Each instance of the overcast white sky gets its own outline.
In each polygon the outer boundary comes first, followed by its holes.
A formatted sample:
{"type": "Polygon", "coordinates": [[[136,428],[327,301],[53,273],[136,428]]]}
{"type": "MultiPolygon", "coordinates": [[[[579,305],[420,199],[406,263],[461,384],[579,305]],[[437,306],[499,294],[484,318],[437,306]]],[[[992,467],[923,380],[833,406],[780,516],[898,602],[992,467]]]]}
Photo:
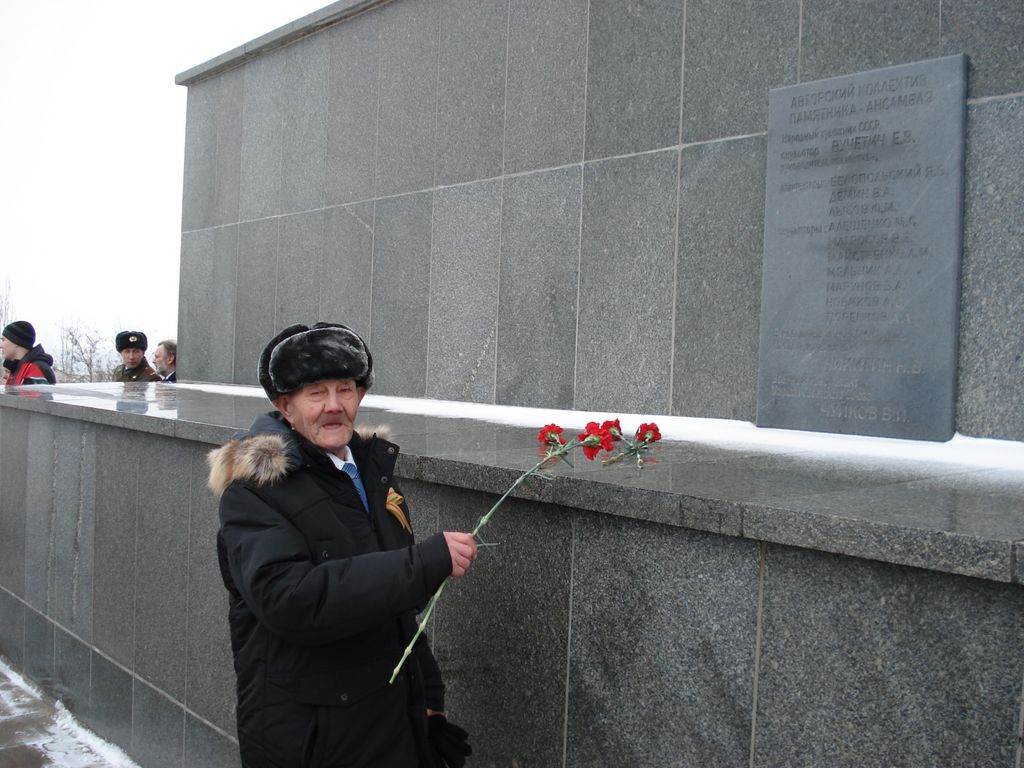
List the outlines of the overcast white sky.
{"type": "Polygon", "coordinates": [[[175,75],[328,4],[330,0],[177,0],[173,3],[131,0],[0,0],[0,92],[3,100],[0,143],[0,296],[8,283],[16,317],[35,324],[39,343],[55,354],[60,325],[78,323],[111,338],[122,329],[142,330],[149,336],[151,349],[161,338],[176,337],[184,135],[187,88],[173,84],[175,75]]]}

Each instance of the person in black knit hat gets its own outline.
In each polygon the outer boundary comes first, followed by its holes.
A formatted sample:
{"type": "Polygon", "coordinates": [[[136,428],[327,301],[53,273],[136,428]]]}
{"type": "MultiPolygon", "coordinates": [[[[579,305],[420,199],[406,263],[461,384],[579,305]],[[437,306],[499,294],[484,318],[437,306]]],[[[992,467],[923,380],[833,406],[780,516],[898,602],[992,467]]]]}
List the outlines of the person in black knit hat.
{"type": "Polygon", "coordinates": [[[28,322],[19,320],[8,324],[0,334],[0,347],[3,353],[3,364],[8,373],[5,382],[7,386],[35,384],[56,384],[56,377],[52,369],[53,359],[41,346],[35,344],[36,334],[34,327],[28,322]]]}
{"type": "Polygon", "coordinates": [[[416,543],[408,506],[394,476],[398,447],[378,432],[360,434],[353,426],[360,403],[373,381],[373,359],[362,338],[345,325],[290,325],[268,343],[259,360],[258,379],[277,410],[258,417],[248,429],[211,454],[209,486],[220,498],[217,546],[222,577],[229,594],[229,623],[237,681],[237,734],[243,768],[359,766],[378,768],[461,768],[471,750],[464,730],[449,722],[444,712],[444,682],[425,635],[420,636],[394,684],[390,676],[417,629],[416,615],[447,576],[462,577],[476,556],[476,542],[468,532],[441,532],[416,543]]]}
{"type": "Polygon", "coordinates": [[[145,357],[145,353],[148,343],[146,335],[138,331],[121,331],[115,338],[115,346],[122,359],[122,364],[116,367],[112,374],[112,380],[122,382],[138,382],[161,381],[162,377],[151,367],[145,357]]]}

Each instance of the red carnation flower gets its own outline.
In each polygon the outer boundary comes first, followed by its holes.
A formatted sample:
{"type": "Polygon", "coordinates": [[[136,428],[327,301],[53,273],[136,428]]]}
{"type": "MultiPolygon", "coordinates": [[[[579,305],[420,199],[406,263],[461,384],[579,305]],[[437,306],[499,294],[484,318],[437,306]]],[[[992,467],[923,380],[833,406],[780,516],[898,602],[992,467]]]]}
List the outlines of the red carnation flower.
{"type": "Polygon", "coordinates": [[[636,439],[645,443],[650,443],[655,442],[661,439],[661,434],[656,423],[643,423],[638,429],[636,435],[636,439]]]}
{"type": "Polygon", "coordinates": [[[540,429],[538,436],[538,442],[543,445],[552,444],[565,444],[566,440],[562,437],[563,429],[559,426],[555,424],[549,424],[540,429]]]}
{"type": "Polygon", "coordinates": [[[607,420],[601,425],[601,429],[609,432],[613,440],[617,441],[622,439],[622,432],[620,422],[618,418],[611,420],[607,420]]]}
{"type": "Polygon", "coordinates": [[[579,434],[578,438],[585,456],[589,460],[593,460],[601,450],[610,451],[614,445],[614,439],[608,427],[600,426],[595,422],[588,422],[586,426],[586,432],[579,434]]]}

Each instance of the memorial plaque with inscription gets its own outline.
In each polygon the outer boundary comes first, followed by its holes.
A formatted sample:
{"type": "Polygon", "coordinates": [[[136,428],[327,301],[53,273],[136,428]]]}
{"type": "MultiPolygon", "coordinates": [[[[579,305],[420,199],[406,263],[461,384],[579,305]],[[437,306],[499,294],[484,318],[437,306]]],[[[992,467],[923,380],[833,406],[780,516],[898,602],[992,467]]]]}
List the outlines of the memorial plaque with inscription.
{"type": "Polygon", "coordinates": [[[781,88],[770,92],[757,418],[758,426],[945,441],[953,435],[957,353],[965,104],[965,57],[958,55],[781,88]]]}

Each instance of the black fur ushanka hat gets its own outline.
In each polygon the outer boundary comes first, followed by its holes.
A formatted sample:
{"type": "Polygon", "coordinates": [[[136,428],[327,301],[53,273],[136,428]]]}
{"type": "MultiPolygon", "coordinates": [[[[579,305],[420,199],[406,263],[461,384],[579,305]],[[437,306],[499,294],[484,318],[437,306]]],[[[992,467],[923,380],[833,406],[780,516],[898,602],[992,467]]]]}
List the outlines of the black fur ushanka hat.
{"type": "Polygon", "coordinates": [[[272,402],[281,396],[295,391],[307,384],[327,379],[354,379],[358,387],[369,389],[373,382],[372,358],[364,340],[350,328],[340,324],[319,322],[310,327],[300,324],[291,325],[283,330],[267,344],[259,359],[258,380],[272,402]]]}
{"type": "Polygon", "coordinates": [[[118,352],[131,348],[138,349],[144,352],[148,349],[148,341],[146,335],[139,331],[130,331],[126,330],[117,334],[115,338],[115,347],[118,352]]]}

